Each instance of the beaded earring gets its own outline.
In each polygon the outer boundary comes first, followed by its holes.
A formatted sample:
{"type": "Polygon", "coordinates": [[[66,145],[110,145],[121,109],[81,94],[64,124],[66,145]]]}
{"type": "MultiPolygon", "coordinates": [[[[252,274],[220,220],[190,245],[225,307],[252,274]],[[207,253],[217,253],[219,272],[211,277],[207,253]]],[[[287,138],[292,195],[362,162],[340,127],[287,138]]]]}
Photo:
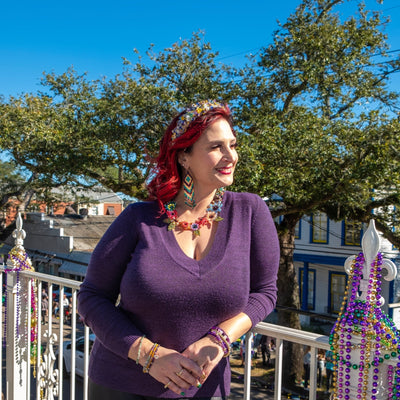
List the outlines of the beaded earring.
{"type": "Polygon", "coordinates": [[[188,207],[193,208],[197,205],[196,204],[194,198],[194,182],[192,177],[189,172],[188,170],[183,181],[184,196],[185,200],[184,202],[188,207]]]}

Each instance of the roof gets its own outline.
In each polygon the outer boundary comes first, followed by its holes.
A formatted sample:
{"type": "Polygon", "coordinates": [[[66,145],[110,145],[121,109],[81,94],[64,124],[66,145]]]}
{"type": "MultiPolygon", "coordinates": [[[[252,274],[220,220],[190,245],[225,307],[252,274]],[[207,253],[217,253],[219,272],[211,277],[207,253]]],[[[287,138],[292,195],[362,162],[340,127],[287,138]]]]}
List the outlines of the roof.
{"type": "Polygon", "coordinates": [[[82,197],[96,202],[103,203],[113,203],[122,204],[123,202],[122,198],[115,193],[102,187],[95,188],[91,189],[87,188],[77,189],[72,191],[67,187],[62,187],[58,188],[53,188],[52,192],[61,196],[64,201],[76,201],[77,198],[82,197]]]}
{"type": "Polygon", "coordinates": [[[73,275],[76,275],[84,277],[86,274],[87,270],[87,266],[81,265],[73,262],[65,261],[64,261],[57,271],[60,273],[65,273],[73,275]]]}
{"type": "Polygon", "coordinates": [[[0,244],[0,254],[5,254],[7,255],[10,251],[12,248],[12,246],[3,242],[1,243],[0,244]]]}
{"type": "Polygon", "coordinates": [[[47,218],[53,220],[53,228],[63,228],[65,236],[73,236],[73,252],[77,251],[92,252],[102,236],[111,224],[117,217],[113,215],[108,215],[106,216],[89,216],[86,218],[73,218],[66,216],[58,216],[47,218]]]}
{"type": "MultiPolygon", "coordinates": [[[[41,213],[29,213],[29,221],[24,221],[23,229],[27,231],[27,235],[31,235],[40,234],[45,236],[48,235],[47,230],[63,228],[63,232],[62,236],[73,236],[73,252],[87,252],[91,253],[112,222],[116,219],[116,215],[109,215],[103,216],[91,215],[84,218],[78,215],[71,215],[47,216],[41,213]]],[[[6,240],[6,244],[12,247],[15,242],[11,234],[6,240]]],[[[40,248],[30,248],[30,250],[40,250],[40,248]]],[[[60,250],[53,248],[55,253],[60,250]]]]}

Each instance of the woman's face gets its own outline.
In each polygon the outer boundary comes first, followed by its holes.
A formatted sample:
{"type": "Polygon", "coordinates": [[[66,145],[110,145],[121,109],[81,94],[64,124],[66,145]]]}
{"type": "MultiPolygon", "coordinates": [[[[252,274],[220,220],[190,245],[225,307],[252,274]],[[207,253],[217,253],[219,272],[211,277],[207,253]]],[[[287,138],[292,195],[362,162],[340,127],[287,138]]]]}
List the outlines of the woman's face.
{"type": "Polygon", "coordinates": [[[236,148],[236,139],[228,122],[224,119],[219,119],[208,128],[193,145],[190,153],[181,153],[181,161],[185,168],[189,170],[194,180],[195,187],[203,191],[211,191],[221,187],[230,186],[233,182],[233,178],[234,172],[238,159],[236,148]]]}

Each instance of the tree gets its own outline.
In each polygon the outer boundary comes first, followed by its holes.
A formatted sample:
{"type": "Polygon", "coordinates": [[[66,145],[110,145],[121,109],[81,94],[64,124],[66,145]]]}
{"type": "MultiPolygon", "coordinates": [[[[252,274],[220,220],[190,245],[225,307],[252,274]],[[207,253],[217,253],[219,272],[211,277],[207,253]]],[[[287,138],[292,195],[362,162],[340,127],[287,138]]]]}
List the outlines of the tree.
{"type": "MultiPolygon", "coordinates": [[[[299,308],[299,290],[293,262],[295,228],[302,216],[318,211],[326,212],[333,219],[351,218],[363,222],[375,217],[378,227],[396,243],[400,243],[400,236],[394,233],[393,208],[400,202],[400,160],[396,145],[400,138],[400,129],[396,106],[398,95],[388,89],[388,76],[400,70],[400,59],[388,60],[386,37],[382,31],[387,21],[378,12],[369,12],[360,3],[357,15],[344,19],[334,10],[345,1],[335,0],[305,0],[274,34],[273,43],[252,58],[252,62],[239,72],[242,95],[238,110],[244,132],[242,158],[245,163],[244,174],[238,176],[236,187],[257,192],[270,201],[274,217],[281,217],[278,226],[281,254],[278,282],[278,305],[288,309],[299,308]],[[372,215],[372,209],[380,208],[381,212],[372,215]]],[[[300,329],[298,314],[283,309],[278,312],[279,324],[300,329]]],[[[292,361],[292,375],[296,375],[301,360],[292,361]]]]}
{"type": "Polygon", "coordinates": [[[125,59],[123,72],[110,80],[88,81],[85,74],[79,76],[72,68],[60,75],[45,74],[42,84],[48,91],[32,95],[26,94],[18,98],[11,98],[9,102],[0,104],[0,129],[2,133],[0,149],[7,150],[13,160],[36,175],[36,179],[48,188],[65,184],[83,186],[91,186],[99,183],[109,189],[142,199],[146,197],[145,182],[151,172],[149,158],[155,155],[159,140],[169,122],[179,109],[198,99],[212,97],[227,98],[225,68],[214,61],[218,53],[211,52],[211,46],[204,41],[201,34],[194,34],[191,40],[184,40],[157,54],[150,48],[147,54],[149,59],[145,65],[140,54],[135,65],[125,59]]]}
{"type": "Polygon", "coordinates": [[[23,172],[12,162],[0,161],[0,209],[1,213],[0,218],[0,240],[3,240],[12,232],[13,226],[8,227],[6,223],[7,214],[8,210],[14,206],[14,199],[17,199],[21,210],[25,209],[32,197],[34,192],[32,186],[32,177],[28,179],[24,179],[23,172]]]}
{"type": "Polygon", "coordinates": [[[12,196],[17,196],[22,192],[22,188],[26,182],[21,173],[12,162],[0,161],[0,208],[4,208],[7,204],[12,196]]]}

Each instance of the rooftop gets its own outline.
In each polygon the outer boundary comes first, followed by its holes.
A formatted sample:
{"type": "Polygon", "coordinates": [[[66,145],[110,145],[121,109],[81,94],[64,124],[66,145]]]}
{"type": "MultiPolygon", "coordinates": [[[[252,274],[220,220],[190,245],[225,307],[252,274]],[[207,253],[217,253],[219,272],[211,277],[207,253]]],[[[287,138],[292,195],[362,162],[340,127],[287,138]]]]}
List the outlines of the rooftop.
{"type": "Polygon", "coordinates": [[[45,218],[53,221],[53,228],[64,228],[64,236],[73,236],[73,251],[79,251],[92,252],[102,236],[111,224],[117,217],[109,215],[105,216],[91,216],[93,215],[83,218],[79,218],[68,216],[45,217],[45,218]]]}

